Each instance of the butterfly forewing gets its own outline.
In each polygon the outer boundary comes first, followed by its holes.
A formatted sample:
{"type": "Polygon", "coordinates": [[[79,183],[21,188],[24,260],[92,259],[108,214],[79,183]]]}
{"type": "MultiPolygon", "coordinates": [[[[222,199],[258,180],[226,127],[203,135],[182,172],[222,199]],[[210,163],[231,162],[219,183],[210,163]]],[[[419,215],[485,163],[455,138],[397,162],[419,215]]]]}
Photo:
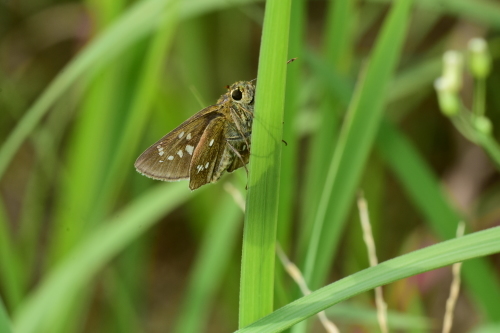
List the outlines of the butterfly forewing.
{"type": "Polygon", "coordinates": [[[226,140],[224,131],[226,123],[226,119],[223,117],[212,120],[209,124],[200,139],[197,147],[194,152],[190,167],[190,182],[189,186],[191,190],[196,189],[203,185],[217,180],[221,174],[221,163],[224,157],[224,153],[226,148],[226,140]]]}
{"type": "Polygon", "coordinates": [[[222,115],[217,112],[220,106],[214,105],[206,108],[193,116],[151,146],[139,156],[135,163],[135,168],[141,173],[151,178],[170,181],[189,179],[189,169],[194,152],[205,130],[210,123],[222,115]]]}

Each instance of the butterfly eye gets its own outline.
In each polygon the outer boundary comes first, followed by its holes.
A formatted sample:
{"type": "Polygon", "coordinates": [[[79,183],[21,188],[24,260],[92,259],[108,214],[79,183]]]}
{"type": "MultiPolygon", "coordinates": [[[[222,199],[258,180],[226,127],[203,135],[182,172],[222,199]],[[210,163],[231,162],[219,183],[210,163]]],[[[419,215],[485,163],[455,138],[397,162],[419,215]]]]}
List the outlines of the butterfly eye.
{"type": "Polygon", "coordinates": [[[233,99],[234,100],[238,101],[242,99],[242,92],[238,89],[236,89],[231,92],[231,96],[233,99]]]}

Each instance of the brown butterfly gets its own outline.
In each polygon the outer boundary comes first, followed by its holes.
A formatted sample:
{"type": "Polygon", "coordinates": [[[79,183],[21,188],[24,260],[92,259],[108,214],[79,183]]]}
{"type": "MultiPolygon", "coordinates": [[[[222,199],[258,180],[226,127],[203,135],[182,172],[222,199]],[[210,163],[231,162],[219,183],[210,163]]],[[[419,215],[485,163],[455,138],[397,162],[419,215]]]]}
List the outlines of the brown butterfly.
{"type": "Polygon", "coordinates": [[[217,182],[225,171],[232,172],[248,163],[250,155],[250,145],[254,106],[255,84],[251,81],[239,81],[228,87],[228,92],[220,97],[216,105],[209,106],[195,114],[143,152],[135,162],[135,168],[142,174],[151,178],[166,181],[176,181],[190,179],[189,186],[192,191],[205,184],[217,182]]]}

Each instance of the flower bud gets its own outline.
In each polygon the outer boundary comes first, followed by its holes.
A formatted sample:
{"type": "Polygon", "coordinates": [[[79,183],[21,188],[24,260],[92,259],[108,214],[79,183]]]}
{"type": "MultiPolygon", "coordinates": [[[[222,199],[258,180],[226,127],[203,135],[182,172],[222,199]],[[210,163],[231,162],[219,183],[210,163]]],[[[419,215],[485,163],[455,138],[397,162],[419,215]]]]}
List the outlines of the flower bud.
{"type": "Polygon", "coordinates": [[[490,120],[487,117],[483,116],[478,116],[474,118],[474,126],[476,130],[484,134],[489,135],[492,133],[492,124],[490,120]]]}
{"type": "Polygon", "coordinates": [[[474,77],[479,79],[483,79],[487,77],[490,72],[491,68],[491,57],[488,50],[488,46],[485,40],[481,38],[474,38],[469,41],[468,46],[470,52],[469,63],[470,69],[474,77]]]}
{"type": "Polygon", "coordinates": [[[450,91],[457,92],[461,89],[462,85],[463,65],[463,56],[460,52],[456,51],[446,51],[443,56],[443,73],[442,77],[446,80],[448,89],[450,89],[450,91]]]}
{"type": "Polygon", "coordinates": [[[452,88],[452,84],[448,78],[444,77],[441,77],[435,80],[434,85],[437,93],[439,106],[444,115],[450,117],[455,115],[459,112],[460,106],[460,102],[457,93],[452,88]]]}

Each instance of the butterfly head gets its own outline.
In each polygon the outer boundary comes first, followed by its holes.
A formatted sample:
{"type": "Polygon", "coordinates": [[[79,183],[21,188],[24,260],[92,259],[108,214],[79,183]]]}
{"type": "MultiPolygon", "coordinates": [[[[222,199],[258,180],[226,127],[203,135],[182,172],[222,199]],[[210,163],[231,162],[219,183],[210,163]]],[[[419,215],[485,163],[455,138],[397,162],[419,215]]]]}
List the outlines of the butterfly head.
{"type": "Polygon", "coordinates": [[[253,81],[240,81],[231,85],[228,89],[231,100],[237,103],[244,104],[253,104],[254,100],[255,90],[255,86],[253,81]]]}

